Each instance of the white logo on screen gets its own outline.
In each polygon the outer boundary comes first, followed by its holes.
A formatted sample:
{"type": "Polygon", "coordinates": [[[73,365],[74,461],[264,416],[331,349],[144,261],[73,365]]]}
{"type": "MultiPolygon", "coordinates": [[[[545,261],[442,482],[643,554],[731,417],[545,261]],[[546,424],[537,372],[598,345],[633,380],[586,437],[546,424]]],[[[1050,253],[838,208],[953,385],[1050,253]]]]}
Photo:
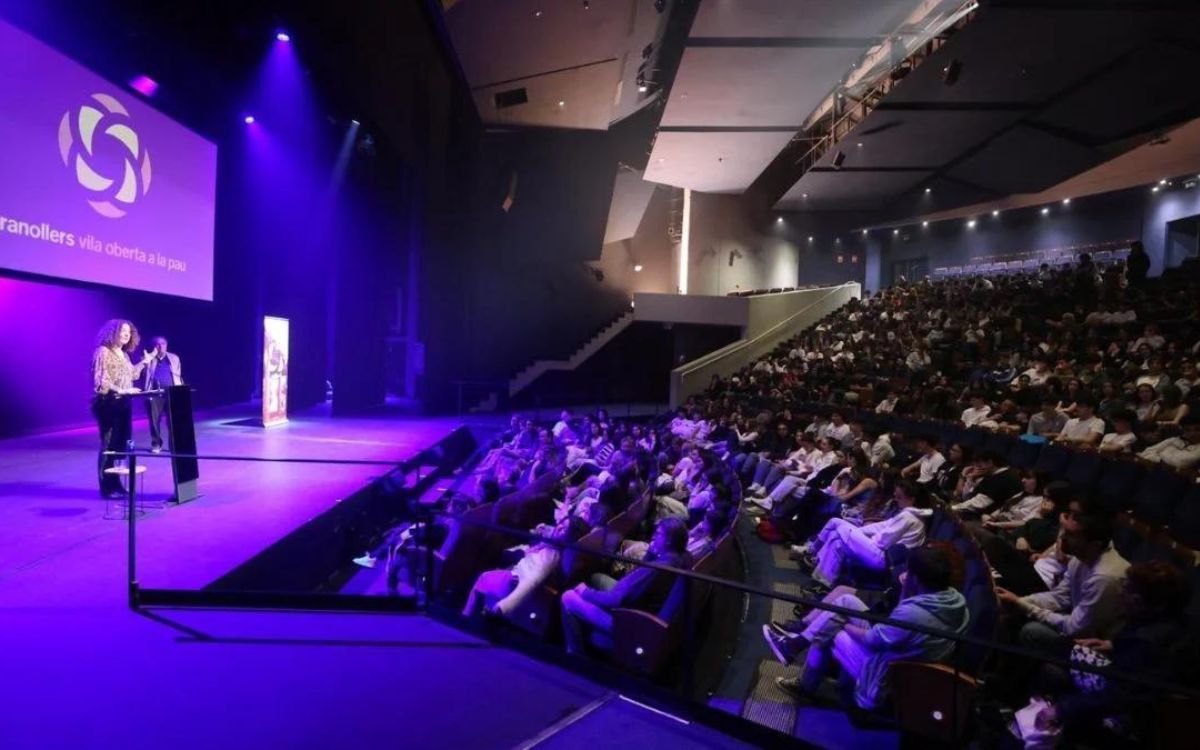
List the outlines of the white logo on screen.
{"type": "Polygon", "coordinates": [[[64,165],[71,169],[79,185],[90,193],[88,203],[100,215],[110,218],[124,217],[128,209],[148,192],[151,181],[151,165],[148,151],[135,129],[128,111],[113,96],[97,93],[82,105],[65,113],[59,125],[58,142],[64,165]]]}

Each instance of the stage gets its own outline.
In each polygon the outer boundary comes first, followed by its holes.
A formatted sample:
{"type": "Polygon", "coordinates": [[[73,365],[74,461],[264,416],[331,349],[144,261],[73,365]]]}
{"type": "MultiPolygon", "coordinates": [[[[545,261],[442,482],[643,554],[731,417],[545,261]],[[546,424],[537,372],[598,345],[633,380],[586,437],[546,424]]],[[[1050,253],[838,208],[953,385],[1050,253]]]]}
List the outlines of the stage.
{"type": "MultiPolygon", "coordinates": [[[[138,579],[144,587],[193,589],[205,586],[387,471],[389,466],[200,461],[200,498],[181,505],[165,504],[172,492],[169,461],[147,456],[143,496],[150,510],[138,522],[138,579]]],[[[93,427],[36,436],[0,441],[0,601],[28,587],[39,588],[44,571],[52,570],[57,586],[68,576],[75,590],[89,592],[97,588],[91,577],[125,568],[126,523],[105,519],[106,501],[98,495],[95,478],[97,438],[93,427]]],[[[399,462],[442,439],[464,420],[454,418],[378,417],[331,418],[321,408],[296,415],[288,423],[268,428],[247,426],[248,409],[231,409],[197,416],[197,448],[201,455],[351,459],[399,462]]],[[[135,444],[146,444],[146,425],[141,420],[134,425],[135,444]]],[[[480,428],[495,423],[478,419],[480,428]]]]}

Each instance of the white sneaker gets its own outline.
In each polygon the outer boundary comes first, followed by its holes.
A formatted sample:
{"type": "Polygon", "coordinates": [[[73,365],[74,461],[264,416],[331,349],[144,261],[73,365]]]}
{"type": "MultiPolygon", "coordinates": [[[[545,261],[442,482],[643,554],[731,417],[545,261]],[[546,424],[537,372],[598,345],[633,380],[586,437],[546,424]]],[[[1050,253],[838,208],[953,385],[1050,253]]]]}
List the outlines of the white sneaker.
{"type": "Polygon", "coordinates": [[[768,490],[764,487],[759,486],[754,494],[760,497],[765,497],[769,495],[768,490]]]}
{"type": "Polygon", "coordinates": [[[797,555],[805,555],[810,553],[810,547],[808,543],[797,545],[792,545],[790,548],[791,552],[797,555]]]}
{"type": "Polygon", "coordinates": [[[750,497],[748,502],[765,509],[770,510],[773,504],[769,498],[761,497],[750,497]]]}
{"type": "Polygon", "coordinates": [[[372,556],[369,551],[363,554],[365,555],[353,559],[353,562],[358,565],[365,568],[374,568],[379,560],[372,556]]]}
{"type": "Polygon", "coordinates": [[[763,488],[757,484],[753,483],[747,487],[746,490],[748,493],[757,495],[762,492],[763,488]]]}

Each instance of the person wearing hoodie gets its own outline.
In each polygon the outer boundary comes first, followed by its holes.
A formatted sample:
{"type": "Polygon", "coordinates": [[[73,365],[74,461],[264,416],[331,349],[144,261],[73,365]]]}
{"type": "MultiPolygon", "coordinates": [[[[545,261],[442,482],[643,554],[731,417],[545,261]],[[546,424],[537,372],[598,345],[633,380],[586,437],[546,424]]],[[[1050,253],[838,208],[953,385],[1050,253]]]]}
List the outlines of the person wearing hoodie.
{"type": "Polygon", "coordinates": [[[878,522],[857,526],[841,518],[834,518],[828,521],[807,549],[808,561],[813,567],[812,578],[823,587],[831,589],[849,563],[854,562],[873,570],[883,570],[887,563],[886,552],[891,546],[899,544],[911,549],[924,544],[928,519],[932,514],[925,489],[911,480],[901,480],[896,485],[892,495],[899,510],[893,517],[878,522]]]}
{"type": "MultiPolygon", "coordinates": [[[[800,634],[781,632],[764,625],[764,635],[775,656],[787,665],[806,648],[805,668],[799,677],[776,679],[780,688],[800,699],[812,698],[823,681],[839,666],[852,681],[856,707],[868,711],[878,709],[886,690],[885,680],[890,663],[900,660],[942,662],[953,654],[954,641],[910,630],[898,625],[872,624],[823,610],[810,618],[807,628],[800,634]]],[[[901,575],[901,600],[887,616],[892,620],[964,635],[969,626],[969,612],[963,595],[951,585],[953,566],[947,551],[922,545],[908,556],[906,572],[901,575]]],[[[867,611],[868,607],[855,594],[843,593],[829,603],[845,609],[867,611]]]]}

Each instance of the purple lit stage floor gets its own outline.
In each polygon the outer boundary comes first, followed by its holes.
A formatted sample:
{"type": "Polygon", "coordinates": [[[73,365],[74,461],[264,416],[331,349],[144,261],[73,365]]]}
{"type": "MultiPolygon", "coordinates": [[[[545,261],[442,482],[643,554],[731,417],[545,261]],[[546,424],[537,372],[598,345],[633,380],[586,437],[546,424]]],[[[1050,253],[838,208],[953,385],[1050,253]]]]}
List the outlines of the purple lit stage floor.
{"type": "MultiPolygon", "coordinates": [[[[258,463],[201,461],[200,499],[150,512],[139,521],[138,578],[143,586],[161,588],[201,588],[388,470],[387,466],[258,463]]],[[[95,429],[81,429],[0,442],[0,590],[36,580],[38,569],[54,563],[56,576],[90,575],[95,568],[124,568],[125,523],[102,518],[106,508],[95,487],[95,429]]],[[[301,414],[286,424],[266,429],[235,424],[246,413],[225,412],[197,421],[197,441],[200,454],[217,455],[381,460],[398,463],[444,437],[463,421],[450,418],[331,418],[316,412],[301,414]]],[[[171,492],[170,466],[165,459],[146,458],[145,497],[149,503],[161,505],[171,492]]],[[[144,423],[136,423],[135,442],[148,443],[144,423]]]]}

